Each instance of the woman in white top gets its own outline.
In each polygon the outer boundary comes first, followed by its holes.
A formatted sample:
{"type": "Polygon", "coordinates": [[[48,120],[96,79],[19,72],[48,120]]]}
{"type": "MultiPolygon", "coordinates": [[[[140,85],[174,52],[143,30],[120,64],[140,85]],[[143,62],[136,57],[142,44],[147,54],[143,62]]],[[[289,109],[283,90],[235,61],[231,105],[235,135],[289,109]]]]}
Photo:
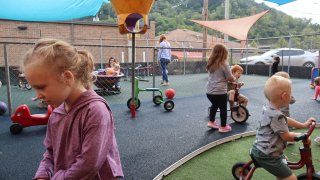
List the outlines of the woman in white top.
{"type": "Polygon", "coordinates": [[[168,86],[169,84],[167,70],[167,66],[170,61],[171,57],[171,49],[170,44],[166,39],[165,35],[161,35],[159,40],[160,46],[158,53],[158,59],[160,62],[162,70],[162,83],[160,83],[164,86],[168,86]]]}

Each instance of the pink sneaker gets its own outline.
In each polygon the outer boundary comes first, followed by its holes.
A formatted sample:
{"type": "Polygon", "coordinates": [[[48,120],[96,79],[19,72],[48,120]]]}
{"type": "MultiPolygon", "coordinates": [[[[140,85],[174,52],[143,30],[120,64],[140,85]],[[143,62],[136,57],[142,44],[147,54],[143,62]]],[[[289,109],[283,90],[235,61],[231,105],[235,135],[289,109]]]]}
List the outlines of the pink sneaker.
{"type": "Polygon", "coordinates": [[[225,127],[222,127],[222,125],[219,129],[219,132],[222,133],[224,133],[232,131],[232,130],[231,126],[227,124],[225,127]]]}
{"type": "Polygon", "coordinates": [[[213,129],[219,129],[219,125],[214,121],[209,121],[207,125],[209,127],[213,129]]]}

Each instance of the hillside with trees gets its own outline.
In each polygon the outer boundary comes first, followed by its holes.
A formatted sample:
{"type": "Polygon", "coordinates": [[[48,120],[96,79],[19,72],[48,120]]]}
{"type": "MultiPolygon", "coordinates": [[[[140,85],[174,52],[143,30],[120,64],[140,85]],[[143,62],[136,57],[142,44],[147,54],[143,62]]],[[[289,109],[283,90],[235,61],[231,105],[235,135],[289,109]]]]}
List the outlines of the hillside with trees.
{"type": "MultiPolygon", "coordinates": [[[[248,36],[249,39],[254,39],[276,37],[280,37],[273,40],[271,38],[272,43],[276,43],[280,46],[288,43],[288,38],[282,37],[283,36],[313,34],[318,33],[319,35],[308,36],[293,38],[291,42],[295,47],[300,47],[306,49],[316,49],[320,48],[320,24],[312,24],[310,19],[298,18],[294,18],[279,11],[273,9],[258,21],[250,30],[248,36]]],[[[171,0],[167,1],[161,0],[157,0],[154,5],[148,18],[156,22],[156,35],[177,29],[187,29],[199,32],[202,32],[202,26],[201,26],[190,21],[191,20],[202,20],[203,18],[202,12],[203,6],[203,0],[171,0]]],[[[262,11],[269,9],[269,7],[263,4],[258,4],[253,1],[255,0],[230,0],[230,19],[238,18],[256,14],[262,11]]],[[[209,1],[209,20],[220,20],[224,19],[224,0],[218,0],[214,1],[209,1]]],[[[116,16],[110,4],[105,4],[101,9],[99,15],[100,21],[116,23],[116,16]]],[[[213,30],[209,30],[209,34],[222,37],[221,33],[213,30]]],[[[251,42],[252,46],[258,43],[256,39],[251,42]]],[[[264,43],[268,44],[267,39],[264,43]]]]}

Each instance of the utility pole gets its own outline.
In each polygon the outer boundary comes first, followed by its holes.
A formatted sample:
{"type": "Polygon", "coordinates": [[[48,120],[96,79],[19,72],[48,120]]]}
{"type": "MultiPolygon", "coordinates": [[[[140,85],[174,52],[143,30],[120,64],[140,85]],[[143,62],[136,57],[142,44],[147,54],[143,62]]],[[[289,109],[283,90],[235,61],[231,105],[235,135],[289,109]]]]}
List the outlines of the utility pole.
{"type": "MultiPolygon", "coordinates": [[[[230,7],[229,0],[225,0],[225,20],[229,19],[229,13],[230,7]]],[[[226,44],[228,41],[228,35],[226,34],[224,34],[224,40],[226,44]]]]}
{"type": "MultiPolygon", "coordinates": [[[[204,21],[207,21],[208,19],[208,0],[203,0],[203,11],[204,21]]],[[[203,26],[203,49],[206,49],[207,47],[207,27],[203,26]]],[[[202,57],[203,60],[206,60],[206,50],[203,50],[202,57]]]]}

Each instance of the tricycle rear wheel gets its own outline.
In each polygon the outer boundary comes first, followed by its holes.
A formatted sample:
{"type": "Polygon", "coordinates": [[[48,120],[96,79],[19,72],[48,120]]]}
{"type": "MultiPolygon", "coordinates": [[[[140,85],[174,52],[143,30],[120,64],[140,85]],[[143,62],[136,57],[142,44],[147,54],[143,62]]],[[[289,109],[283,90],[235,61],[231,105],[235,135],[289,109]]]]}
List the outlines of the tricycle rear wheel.
{"type": "Polygon", "coordinates": [[[153,101],[155,105],[160,105],[163,101],[163,97],[161,95],[157,95],[153,97],[153,101]]]}
{"type": "MultiPolygon", "coordinates": [[[[242,162],[237,162],[239,163],[234,164],[232,168],[232,173],[235,179],[237,180],[241,179],[240,177],[240,173],[243,167],[246,163],[242,162]]],[[[245,178],[247,174],[248,174],[252,167],[250,165],[245,171],[243,174],[245,178]]]]}
{"type": "Polygon", "coordinates": [[[236,110],[231,110],[231,118],[236,122],[242,124],[240,123],[245,123],[249,116],[249,113],[247,109],[245,109],[247,108],[241,105],[239,105],[239,106],[234,109],[236,110]]]}

